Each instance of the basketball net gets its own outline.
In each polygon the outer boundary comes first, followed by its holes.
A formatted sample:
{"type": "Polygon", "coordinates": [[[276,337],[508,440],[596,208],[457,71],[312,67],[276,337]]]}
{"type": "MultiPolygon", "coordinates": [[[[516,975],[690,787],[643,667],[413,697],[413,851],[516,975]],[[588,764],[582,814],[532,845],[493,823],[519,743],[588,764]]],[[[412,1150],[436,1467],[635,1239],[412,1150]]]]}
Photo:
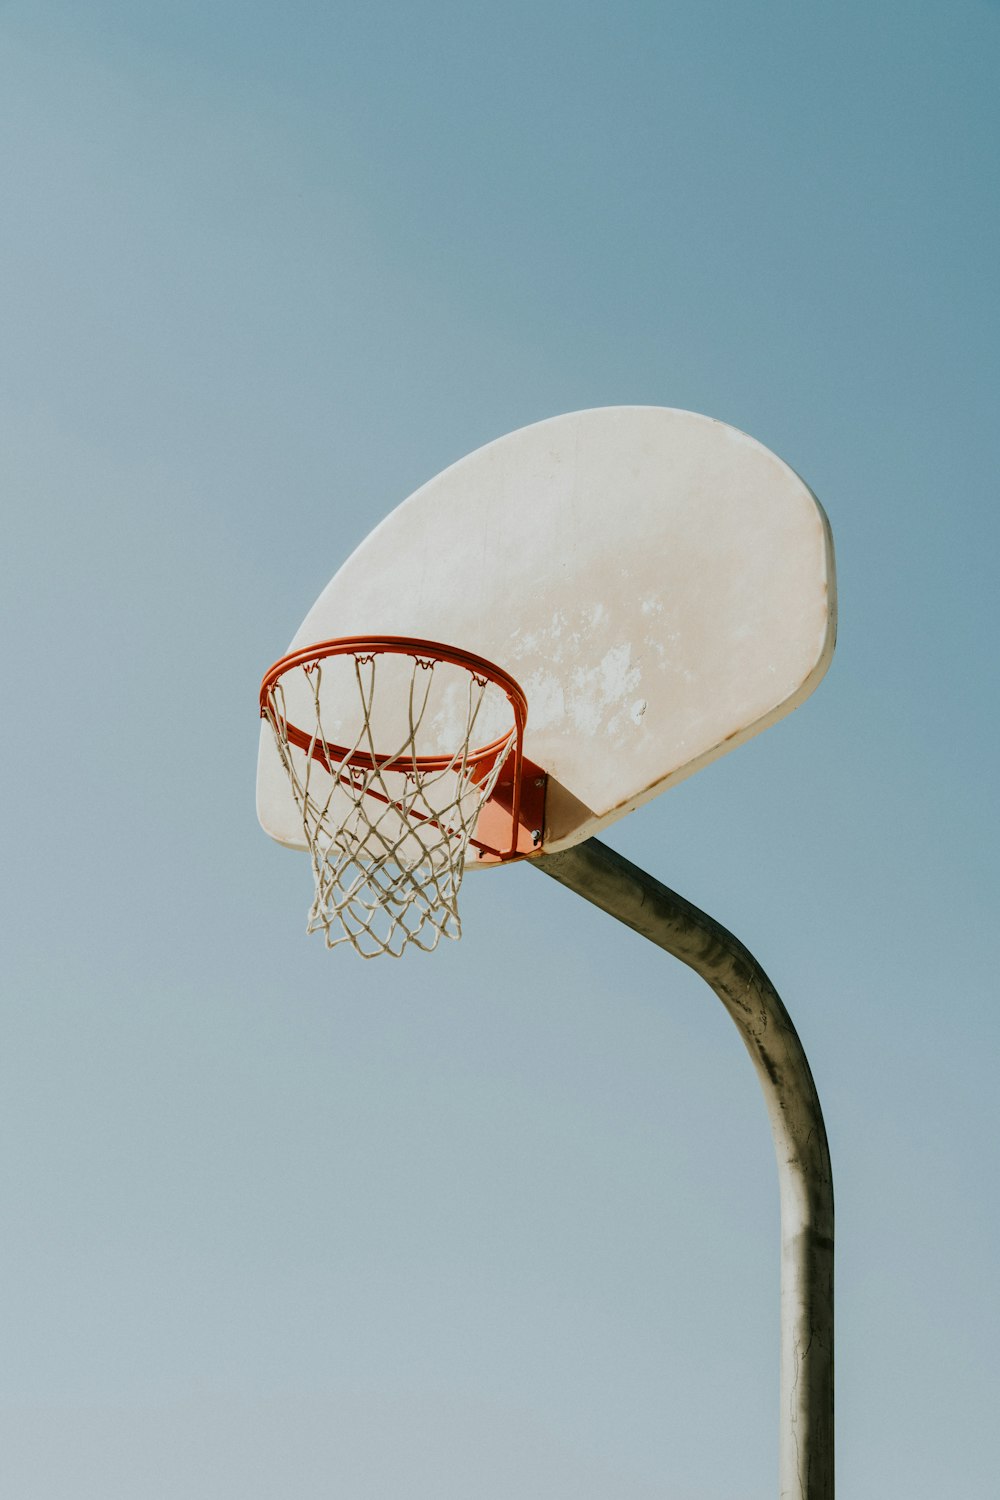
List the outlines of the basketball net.
{"type": "MultiPolygon", "coordinates": [[[[435,714],[435,660],[413,654],[401,743],[392,751],[374,749],[372,723],[377,701],[380,654],[361,651],[347,655],[348,670],[337,684],[353,679],[357,729],[351,744],[334,744],[323,727],[324,659],[290,667],[269,688],[261,701],[301,819],[304,837],[311,854],[315,888],[306,931],[323,933],[329,949],[349,942],[362,957],[399,956],[409,944],[431,952],[443,936],[458,940],[462,931],[457,902],[470,840],[516,737],[516,727],[488,747],[490,754],[470,749],[489,683],[472,669],[462,667],[464,727],[458,746],[444,754],[427,754],[427,731],[435,714]],[[295,703],[294,726],[286,704],[290,695],[295,703]]],[[[399,671],[391,684],[398,708],[399,671]]],[[[342,703],[338,705],[338,727],[344,720],[342,703]]]]}

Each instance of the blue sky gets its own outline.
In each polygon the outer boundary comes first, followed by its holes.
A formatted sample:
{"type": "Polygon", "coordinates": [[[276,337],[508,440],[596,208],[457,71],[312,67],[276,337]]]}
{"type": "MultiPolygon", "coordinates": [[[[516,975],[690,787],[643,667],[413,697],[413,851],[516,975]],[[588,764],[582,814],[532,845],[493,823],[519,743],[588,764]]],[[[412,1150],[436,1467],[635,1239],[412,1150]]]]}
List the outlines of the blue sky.
{"type": "Polygon", "coordinates": [[[828,509],[838,548],[842,631],[831,675],[795,716],[614,828],[607,841],[724,922],[756,953],[777,984],[806,1043],[828,1119],[838,1199],[838,1454],[841,1494],[929,1497],[994,1493],[997,1360],[995,695],[998,333],[996,150],[1000,9],[992,3],[403,5],[14,3],[0,10],[4,316],[0,355],[6,665],[3,1070],[5,1491],[28,1500],[268,1497],[710,1500],[775,1493],[777,1406],[777,1193],[769,1133],[753,1073],[721,1006],[681,968],[525,868],[467,882],[463,943],[395,965],[364,964],[304,936],[308,867],[260,834],[253,810],[257,683],[336,566],[387,510],[453,459],[524,423],[590,405],[642,402],[700,410],[749,431],[802,473],[828,509]]]}

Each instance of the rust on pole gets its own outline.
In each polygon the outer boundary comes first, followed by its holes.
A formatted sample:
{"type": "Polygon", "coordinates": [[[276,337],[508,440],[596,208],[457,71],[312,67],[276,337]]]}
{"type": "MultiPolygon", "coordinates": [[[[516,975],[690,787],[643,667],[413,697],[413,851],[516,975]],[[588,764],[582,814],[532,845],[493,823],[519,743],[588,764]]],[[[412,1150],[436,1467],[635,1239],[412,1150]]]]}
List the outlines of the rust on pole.
{"type": "Polygon", "coordinates": [[[772,983],[748,950],[717,921],[593,838],[574,847],[527,862],[687,964],[714,990],[736,1024],[761,1082],[771,1126],[778,1166],[781,1214],[781,1363],[779,1500],[834,1500],[833,1276],[834,1216],[831,1164],[821,1107],[806,1055],[788,1014],[772,983]]]}

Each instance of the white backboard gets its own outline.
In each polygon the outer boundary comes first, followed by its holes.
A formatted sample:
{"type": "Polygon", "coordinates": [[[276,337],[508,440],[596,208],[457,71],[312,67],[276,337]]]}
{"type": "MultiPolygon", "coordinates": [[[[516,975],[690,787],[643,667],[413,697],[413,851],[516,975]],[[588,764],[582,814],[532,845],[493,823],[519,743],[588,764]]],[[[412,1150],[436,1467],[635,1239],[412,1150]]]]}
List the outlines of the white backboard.
{"type": "MultiPolygon", "coordinates": [[[[833,544],[824,512],[810,490],[788,466],[752,438],[719,421],[688,412],[654,407],[609,407],[558,416],[500,438],[441,472],[390,513],[336,572],[287,649],[362,634],[415,636],[463,648],[496,663],[521,683],[530,704],[524,752],[550,775],[542,849],[553,851],[585,839],[789,712],[814,689],[828,666],[836,639],[833,544]]],[[[303,830],[267,725],[262,728],[256,801],[262,827],[280,843],[303,849],[303,830]]]]}

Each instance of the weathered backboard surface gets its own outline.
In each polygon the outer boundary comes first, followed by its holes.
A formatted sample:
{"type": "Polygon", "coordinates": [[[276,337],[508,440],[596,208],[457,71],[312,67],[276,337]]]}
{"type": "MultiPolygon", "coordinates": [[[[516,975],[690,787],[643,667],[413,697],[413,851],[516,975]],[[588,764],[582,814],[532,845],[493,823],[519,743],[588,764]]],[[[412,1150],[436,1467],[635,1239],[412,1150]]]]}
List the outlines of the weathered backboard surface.
{"type": "MultiPolygon", "coordinates": [[[[833,543],[823,510],[802,480],[769,450],[733,427],[691,412],[649,407],[610,407],[562,415],[502,437],[438,474],[388,516],[343,564],[307,615],[288,650],[335,637],[406,634],[461,647],[496,663],[519,681],[529,701],[524,753],[550,775],[542,849],[552,852],[588,837],[786,714],[814,690],[831,659],[836,634],[833,543]]],[[[262,728],[257,787],[258,814],[265,831],[284,845],[305,848],[299,817],[266,723],[262,728]]]]}

